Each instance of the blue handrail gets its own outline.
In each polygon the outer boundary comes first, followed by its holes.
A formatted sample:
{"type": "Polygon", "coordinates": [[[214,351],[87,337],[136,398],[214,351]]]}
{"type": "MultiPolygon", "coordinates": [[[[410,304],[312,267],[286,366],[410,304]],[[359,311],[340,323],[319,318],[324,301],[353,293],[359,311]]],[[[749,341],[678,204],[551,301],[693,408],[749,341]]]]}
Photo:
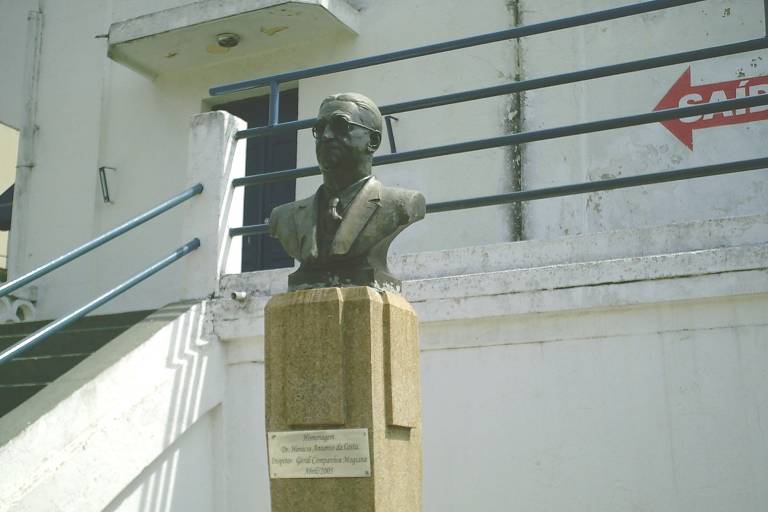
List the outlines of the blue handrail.
{"type": "MultiPolygon", "coordinates": [[[[511,83],[407,101],[379,107],[382,115],[401,113],[522,92],[602,78],[616,76],[624,74],[731,55],[768,48],[768,36],[760,38],[706,48],[665,55],[538,78],[516,81],[511,83]]],[[[236,135],[237,139],[264,137],[282,133],[293,132],[311,127],[316,123],[317,118],[307,118],[271,125],[254,127],[238,131],[236,135]]]]}
{"type": "Polygon", "coordinates": [[[531,25],[517,27],[501,31],[409,49],[290,72],[220,86],[212,87],[208,92],[213,96],[237,92],[267,85],[270,86],[268,127],[278,129],[280,125],[278,117],[279,111],[280,84],[301,79],[324,75],[445,52],[534,35],[547,33],[575,27],[637,15],[679,6],[701,2],[705,0],[649,0],[634,4],[550,21],[531,25]]]}
{"type": "Polygon", "coordinates": [[[195,238],[146,269],[136,274],[121,284],[98,297],[87,304],[59,319],[49,324],[0,353],[0,365],[30,349],[45,339],[58,332],[102,305],[193,251],[200,247],[200,240],[195,238]]]}
{"type": "MultiPolygon", "coordinates": [[[[427,213],[434,213],[536,200],[627,188],[662,183],[757,170],[768,167],[768,157],[734,162],[667,171],[624,177],[513,192],[502,194],[426,204],[427,213]]],[[[269,224],[254,224],[229,229],[229,236],[245,236],[264,235],[269,232],[269,224]]]]}
{"type": "MultiPolygon", "coordinates": [[[[668,109],[622,117],[518,133],[489,138],[378,156],[373,159],[373,166],[377,166],[449,155],[571,136],[653,123],[692,116],[745,108],[768,105],[768,94],[729,100],[720,102],[668,109]]],[[[321,174],[319,165],[301,168],[284,170],[252,175],[234,179],[233,186],[248,186],[312,176],[321,174]]]]}
{"type": "MultiPolygon", "coordinates": [[[[211,88],[209,93],[214,96],[269,85],[271,110],[268,125],[239,131],[235,137],[242,139],[300,130],[312,126],[316,118],[277,123],[277,111],[271,108],[278,100],[280,83],[324,75],[505,40],[560,30],[693,3],[697,0],[650,0],[630,5],[477,36],[259,78],[211,88]]],[[[763,95],[639,114],[513,134],[397,153],[375,157],[372,163],[376,166],[501,147],[647,124],[711,113],[768,105],[768,95],[763,95]]],[[[521,81],[501,85],[402,102],[381,107],[381,113],[386,114],[416,110],[595,79],[768,48],[768,17],[765,37],[745,41],[521,81]]],[[[753,170],[764,168],[768,159],[746,160],[595,182],[572,184],[549,188],[429,204],[426,212],[432,213],[614,189],[753,170]]],[[[300,168],[255,174],[233,180],[234,187],[256,185],[311,176],[320,174],[319,165],[300,168]]],[[[268,224],[254,224],[229,229],[230,236],[264,235],[268,232],[268,224]]],[[[768,0],[764,0],[765,10],[768,15],[768,0]]]]}
{"type": "Polygon", "coordinates": [[[522,201],[528,201],[626,188],[729,174],[763,169],[768,167],[768,157],[733,162],[666,171],[616,178],[536,189],[526,190],[476,198],[441,202],[427,205],[427,213],[433,213],[504,204],[522,201]]]}
{"type": "Polygon", "coordinates": [[[5,284],[0,287],[0,297],[5,296],[44,275],[85,254],[109,241],[114,239],[132,229],[171,209],[203,191],[203,185],[198,183],[158,205],[92,240],[33,270],[5,284]]]}

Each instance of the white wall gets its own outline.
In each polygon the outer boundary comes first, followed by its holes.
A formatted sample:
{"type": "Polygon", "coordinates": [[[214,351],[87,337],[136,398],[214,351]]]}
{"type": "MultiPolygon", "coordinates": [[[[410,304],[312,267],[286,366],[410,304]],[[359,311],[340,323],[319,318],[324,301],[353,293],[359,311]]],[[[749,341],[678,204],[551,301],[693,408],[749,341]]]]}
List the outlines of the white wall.
{"type": "MultiPolygon", "coordinates": [[[[704,2],[523,40],[524,77],[530,78],[765,37],[765,3],[761,0],[708,0],[704,2]]],[[[768,136],[768,124],[764,121],[694,131],[694,150],[690,150],[659,123],[649,125],[529,144],[525,147],[524,180],[527,189],[642,174],[765,156],[763,142],[768,136]]],[[[765,195],[768,177],[764,170],[733,175],[533,202],[526,205],[526,238],[549,238],[637,226],[651,226],[691,220],[766,212],[765,195]]],[[[652,111],[689,65],[685,64],[525,93],[525,130],[533,130],[652,111]]],[[[744,78],[768,76],[768,65],[764,50],[691,63],[693,85],[724,82],[744,78]]],[[[559,17],[634,3],[630,1],[584,0],[577,2],[546,2],[521,0],[523,22],[527,24],[550,20],[553,16],[551,6],[557,3],[559,17]]]]}
{"type": "Polygon", "coordinates": [[[139,473],[133,481],[102,509],[106,512],[116,511],[195,510],[219,510],[222,503],[222,495],[214,486],[221,468],[215,454],[224,447],[218,442],[221,419],[221,409],[215,409],[198,420],[173,444],[139,473]]]}
{"type": "MultiPolygon", "coordinates": [[[[404,290],[421,316],[425,457],[425,510],[599,510],[765,510],[768,455],[761,421],[768,413],[765,395],[768,224],[763,216],[654,228],[671,222],[765,212],[763,172],[661,188],[534,203],[527,207],[526,236],[548,239],[395,258],[395,267],[413,280],[404,290]],[[601,230],[636,226],[652,227],[598,235],[601,230]]],[[[285,288],[285,270],[230,277],[225,291],[244,289],[252,293],[246,304],[220,298],[210,302],[202,337],[199,310],[173,323],[170,331],[132,348],[119,365],[111,348],[89,364],[102,365],[97,387],[94,374],[71,373],[65,389],[53,386],[23,407],[32,416],[3,418],[3,433],[11,423],[26,433],[0,449],[8,475],[3,492],[27,501],[28,509],[186,510],[268,510],[263,436],[263,306],[269,294],[285,288]],[[54,414],[42,423],[22,421],[43,411],[54,414]]],[[[89,0],[80,3],[42,2],[44,15],[36,167],[29,172],[14,271],[22,273],[186,187],[188,120],[204,109],[210,85],[505,28],[512,24],[507,1],[445,2],[412,1],[370,2],[361,15],[361,36],[331,38],[243,59],[235,64],[163,75],[152,82],[107,59],[103,35],[111,22],[180,4],[89,0]],[[95,170],[100,164],[119,168],[110,181],[115,204],[102,204],[95,170]]],[[[763,17],[760,0],[711,0],[677,14],[651,15],[559,36],[531,38],[523,47],[524,76],[530,77],[762,35],[763,17]]],[[[658,126],[527,146],[523,169],[527,188],[761,155],[766,123],[698,131],[693,153],[658,126]]],[[[515,45],[502,43],[443,56],[300,82],[300,115],[310,116],[326,93],[358,89],[382,104],[505,82],[515,73],[515,45]]],[[[164,217],[40,282],[40,316],[51,316],[72,308],[181,244],[182,211],[164,217]]],[[[525,130],[651,110],[684,68],[677,68],[526,95],[525,130]]],[[[386,183],[422,189],[431,201],[507,191],[513,166],[506,151],[487,151],[376,170],[386,183]]],[[[503,133],[509,113],[507,97],[401,116],[395,132],[402,150],[503,133]]],[[[509,211],[495,208],[434,216],[406,232],[394,249],[400,252],[486,244],[510,240],[509,211]]],[[[161,306],[179,287],[179,273],[171,269],[103,311],[161,306]]],[[[537,3],[520,0],[525,24],[609,6],[609,0],[537,3]]],[[[741,67],[750,77],[767,73],[750,55],[692,67],[699,83],[732,79],[741,67]]],[[[17,81],[0,81],[0,119],[23,124],[17,81]]],[[[4,1],[1,35],[20,33],[27,5],[4,1]]],[[[299,163],[312,163],[311,137],[305,132],[299,137],[299,163]]],[[[14,49],[1,47],[2,60],[20,68],[14,49]]],[[[313,192],[317,179],[299,182],[299,196],[313,192]]]]}
{"type": "MultiPolygon", "coordinates": [[[[405,282],[404,293],[420,315],[424,436],[424,511],[497,510],[653,511],[682,510],[758,512],[765,509],[768,497],[763,483],[768,477],[768,450],[761,420],[768,411],[765,366],[767,362],[765,312],[768,307],[768,218],[764,215],[717,222],[696,222],[660,229],[644,229],[582,236],[556,241],[534,241],[406,258],[422,274],[436,277],[405,282]],[[463,257],[461,275],[453,273],[463,257]]],[[[238,374],[250,373],[249,387],[263,395],[261,341],[252,334],[263,332],[262,317],[266,279],[250,274],[225,279],[225,289],[250,292],[251,299],[244,304],[222,299],[212,304],[212,331],[227,341],[230,362],[238,362],[238,374]]],[[[237,473],[262,474],[257,458],[250,458],[250,464],[237,473]]],[[[249,419],[253,429],[264,429],[261,416],[249,419]]],[[[248,447],[248,454],[263,456],[263,451],[248,447]]]]}
{"type": "MultiPolygon", "coordinates": [[[[0,194],[7,189],[14,183],[18,149],[19,131],[0,123],[0,194]]],[[[8,232],[0,232],[0,268],[7,268],[8,242],[8,232]]]]}
{"type": "MultiPolygon", "coordinates": [[[[184,177],[189,119],[204,108],[209,86],[237,80],[508,27],[510,20],[504,2],[487,2],[459,17],[463,2],[433,10],[428,3],[396,2],[372,5],[362,13],[363,32],[357,39],[341,36],[242,59],[235,64],[162,75],[153,82],[106,58],[105,40],[93,37],[106,32],[110,23],[181,3],[93,2],[78,4],[77,10],[58,2],[43,3],[44,28],[38,108],[39,135],[35,165],[18,202],[23,204],[12,274],[17,276],[143,211],[187,186],[184,177]],[[103,165],[119,169],[108,174],[113,204],[103,204],[96,169],[103,165]],[[402,30],[393,38],[393,27],[400,26],[404,18],[414,21],[414,30],[402,30]]],[[[299,84],[301,116],[313,115],[322,97],[340,90],[361,90],[382,104],[506,81],[511,72],[510,44],[458,52],[452,59],[438,57],[305,81],[299,84]]],[[[180,212],[171,212],[37,282],[40,318],[57,315],[101,292],[183,243],[173,234],[182,220],[180,212]]],[[[491,151],[480,154],[391,167],[380,173],[387,183],[422,189],[431,201],[497,192],[509,186],[505,151],[491,151]]],[[[402,150],[497,134],[502,128],[506,99],[500,98],[433,112],[402,115],[397,128],[397,141],[402,150]],[[437,131],[433,126],[451,126],[437,131]]],[[[505,207],[430,219],[398,241],[395,251],[488,243],[509,239],[509,225],[505,207]]],[[[171,299],[179,274],[170,269],[101,310],[105,312],[159,306],[171,299]]],[[[314,163],[311,135],[305,131],[299,138],[299,164],[314,163]]],[[[297,196],[312,194],[318,180],[301,180],[297,196]]]]}
{"type": "MultiPolygon", "coordinates": [[[[37,124],[39,128],[33,159],[34,167],[19,169],[23,176],[18,176],[14,208],[15,220],[9,272],[12,276],[28,270],[93,237],[96,231],[94,202],[97,186],[98,147],[101,128],[100,118],[104,41],[93,37],[103,32],[103,2],[80,2],[76,11],[57,1],[43,5],[43,31],[37,106],[37,124]]],[[[90,261],[76,262],[68,269],[38,284],[44,297],[49,286],[59,287],[59,295],[66,296],[66,288],[71,289],[75,299],[83,297],[83,291],[93,297],[95,289],[106,287],[104,282],[85,284],[99,273],[98,268],[106,263],[90,261]]]]}
{"type": "MultiPolygon", "coordinates": [[[[38,1],[28,0],[0,0],[0,12],[3,16],[0,20],[0,61],[3,70],[0,76],[0,186],[3,192],[16,181],[16,169],[19,145],[19,133],[25,125],[27,105],[31,94],[25,89],[26,63],[27,57],[30,53],[28,37],[29,22],[28,17],[30,11],[37,9],[38,1]]],[[[8,270],[8,254],[15,249],[9,243],[9,233],[0,233],[0,265],[8,270]]]]}
{"type": "Polygon", "coordinates": [[[0,62],[2,62],[3,71],[0,76],[0,122],[19,130],[23,123],[24,105],[23,84],[27,22],[27,15],[28,11],[36,8],[37,1],[27,0],[0,0],[0,11],[2,15],[0,35],[0,62]]]}
{"type": "MultiPolygon", "coordinates": [[[[405,282],[404,293],[419,314],[423,404],[424,512],[477,510],[672,511],[680,510],[762,512],[768,503],[768,452],[763,423],[768,410],[766,393],[768,281],[768,214],[721,221],[696,222],[657,230],[659,245],[643,243],[653,229],[588,235],[557,241],[529,241],[480,249],[448,251],[421,262],[424,278],[405,282]],[[463,259],[467,271],[457,276],[439,262],[463,259]],[[575,262],[557,261],[568,252],[579,256],[575,262]],[[620,255],[614,245],[623,238],[629,241],[620,255]],[[516,266],[520,253],[534,265],[516,266]]],[[[263,310],[271,292],[262,282],[271,273],[284,289],[284,270],[225,277],[225,291],[247,291],[245,302],[221,298],[195,305],[180,305],[157,312],[0,420],[0,461],[6,477],[0,481],[0,510],[104,510],[129,512],[269,510],[264,417],[263,310]]]]}
{"type": "MultiPolygon", "coordinates": [[[[87,1],[76,4],[41,2],[44,26],[38,105],[39,133],[35,166],[18,195],[19,218],[13,243],[11,275],[19,275],[116,225],[185,188],[186,148],[190,117],[227,98],[208,98],[209,86],[507,28],[518,9],[525,24],[615,6],[607,0],[573,2],[431,1],[360,2],[360,34],[329,36],[243,58],[232,63],[162,74],[153,82],[106,58],[106,33],[111,23],[188,3],[181,1],[87,1]],[[103,204],[96,169],[103,165],[119,169],[108,176],[114,204],[103,204]]],[[[535,77],[607,63],[756,37],[764,31],[762,1],[708,0],[702,4],[525,40],[520,55],[515,42],[498,43],[455,52],[301,81],[298,85],[300,117],[312,116],[325,94],[356,89],[383,104],[505,83],[515,78],[519,58],[523,77],[535,77]]],[[[693,153],[659,125],[526,145],[521,165],[509,149],[490,150],[377,168],[375,172],[388,184],[420,189],[431,202],[511,191],[515,167],[520,165],[525,187],[530,188],[759,156],[766,130],[764,122],[698,131],[693,153]]],[[[549,238],[627,227],[764,212],[764,172],[527,204],[524,237],[549,238]]],[[[177,234],[184,214],[173,211],[37,282],[39,317],[54,317],[93,297],[185,242],[177,234]]],[[[523,127],[527,130],[651,110],[685,67],[677,67],[526,94],[523,127]]],[[[512,98],[501,97],[402,115],[394,127],[400,151],[504,134],[514,113],[512,98]]],[[[393,254],[506,242],[515,236],[509,206],[435,214],[404,232],[393,246],[393,254]]],[[[180,271],[169,269],[101,310],[105,312],[156,307],[176,298],[180,271]]],[[[765,74],[765,59],[752,67],[753,54],[693,65],[694,81],[730,80],[741,69],[750,76],[765,74]]],[[[1,21],[3,34],[18,33],[25,10],[17,3],[1,21]]],[[[19,102],[20,86],[2,81],[0,107],[11,112],[19,102]]],[[[298,165],[315,163],[311,135],[306,131],[299,134],[298,165]]],[[[315,178],[299,180],[296,196],[311,195],[320,180],[315,178]]],[[[1,53],[3,60],[18,65],[18,45],[1,53]]]]}
{"type": "Polygon", "coordinates": [[[764,367],[766,362],[764,314],[768,299],[765,294],[722,300],[695,301],[525,317],[510,317],[438,324],[424,328],[422,343],[440,345],[422,352],[424,395],[425,510],[530,510],[757,511],[765,509],[768,493],[762,484],[768,476],[768,454],[760,419],[766,412],[764,367]]]}

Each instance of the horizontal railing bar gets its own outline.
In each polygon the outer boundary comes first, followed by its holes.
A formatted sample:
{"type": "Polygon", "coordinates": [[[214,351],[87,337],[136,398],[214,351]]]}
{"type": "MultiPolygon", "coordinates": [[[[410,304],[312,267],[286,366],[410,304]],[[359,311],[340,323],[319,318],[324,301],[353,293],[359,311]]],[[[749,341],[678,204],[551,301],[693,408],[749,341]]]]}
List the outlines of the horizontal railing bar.
{"type": "Polygon", "coordinates": [[[427,205],[427,213],[433,213],[527,201],[625,188],[713,176],[768,168],[768,158],[755,159],[669,171],[583,183],[508,193],[476,198],[443,202],[427,205]]]}
{"type": "Polygon", "coordinates": [[[703,0],[649,0],[630,5],[519,27],[491,33],[434,44],[326,65],[325,65],[212,87],[209,92],[212,97],[269,85],[274,82],[281,83],[393,62],[502,41],[566,29],[655,11],[705,1],[703,0]]]}
{"type": "Polygon", "coordinates": [[[261,126],[238,131],[236,134],[236,139],[244,139],[269,136],[284,133],[293,132],[312,127],[318,119],[316,118],[307,118],[307,119],[292,121],[281,123],[271,126],[261,126]]]}
{"type": "Polygon", "coordinates": [[[663,110],[659,111],[585,123],[530,132],[526,132],[432,148],[380,156],[376,165],[382,165],[435,157],[519,144],[598,132],[705,114],[758,106],[768,105],[768,94],[758,96],[731,100],[711,104],[697,105],[689,107],[663,110]]]}
{"type": "MultiPolygon", "coordinates": [[[[373,159],[373,166],[390,164],[461,153],[507,146],[628,127],[705,114],[758,106],[768,105],[768,93],[758,96],[728,100],[711,104],[696,105],[688,107],[670,109],[618,118],[597,121],[502,136],[379,156],[373,159]]],[[[316,166],[286,170],[247,176],[233,180],[233,186],[248,186],[312,176],[320,174],[320,168],[316,166]]]]}
{"type": "MultiPolygon", "coordinates": [[[[696,61],[725,56],[768,48],[768,36],[746,41],[645,59],[534,79],[530,79],[503,85],[465,91],[382,106],[380,110],[383,115],[406,112],[510,94],[590,80],[696,61]]],[[[311,127],[316,121],[316,117],[269,126],[255,127],[240,131],[235,135],[239,139],[270,136],[279,133],[295,131],[311,127]]]]}
{"type": "MultiPolygon", "coordinates": [[[[252,175],[234,179],[233,184],[234,187],[247,186],[251,186],[300,178],[313,176],[321,174],[319,166],[308,167],[276,171],[252,175]]],[[[374,166],[376,161],[374,157],[374,166]]]]}
{"type": "Polygon", "coordinates": [[[697,50],[644,59],[535,79],[531,79],[504,85],[411,101],[390,105],[382,109],[382,114],[399,113],[458,103],[466,101],[516,93],[591,80],[696,61],[731,55],[768,48],[768,37],[697,50]]]}
{"type": "Polygon", "coordinates": [[[158,205],[153,208],[88,242],[39,267],[0,287],[0,297],[7,295],[40,277],[91,251],[92,250],[163,213],[171,209],[203,191],[203,184],[197,184],[158,205]]]}
{"type": "Polygon", "coordinates": [[[30,349],[48,337],[62,330],[67,326],[83,317],[92,311],[166,267],[199,247],[200,243],[199,239],[195,238],[161,260],[155,263],[143,271],[136,274],[121,284],[78,309],[49,324],[0,353],[0,366],[14,357],[30,349]]]}
{"type": "MultiPolygon", "coordinates": [[[[768,168],[768,158],[755,159],[705,166],[626,177],[552,187],[467,199],[428,204],[426,208],[428,213],[437,213],[456,210],[543,199],[640,186],[733,173],[768,168]]],[[[269,232],[269,224],[258,224],[232,228],[229,232],[230,236],[248,236],[263,235],[269,232]]]]}
{"type": "Polygon", "coordinates": [[[269,233],[269,224],[264,224],[248,225],[234,228],[230,228],[229,233],[230,237],[240,236],[261,235],[269,233]]]}

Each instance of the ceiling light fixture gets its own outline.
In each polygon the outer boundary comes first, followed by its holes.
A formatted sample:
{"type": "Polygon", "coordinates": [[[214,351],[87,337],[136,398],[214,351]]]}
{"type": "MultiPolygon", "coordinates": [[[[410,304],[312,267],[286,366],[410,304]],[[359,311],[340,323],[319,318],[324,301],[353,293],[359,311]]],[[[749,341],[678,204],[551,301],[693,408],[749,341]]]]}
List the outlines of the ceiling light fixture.
{"type": "Polygon", "coordinates": [[[227,48],[231,48],[235,47],[239,44],[241,39],[239,35],[234,33],[221,33],[216,36],[217,43],[220,47],[227,48]]]}

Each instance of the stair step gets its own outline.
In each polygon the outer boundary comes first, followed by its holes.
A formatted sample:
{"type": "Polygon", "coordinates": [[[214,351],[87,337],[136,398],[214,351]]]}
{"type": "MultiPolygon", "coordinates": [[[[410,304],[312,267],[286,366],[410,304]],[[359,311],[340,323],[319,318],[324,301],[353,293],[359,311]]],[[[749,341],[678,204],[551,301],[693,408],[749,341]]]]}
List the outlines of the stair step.
{"type": "MultiPolygon", "coordinates": [[[[58,378],[100,348],[149,315],[153,311],[137,311],[122,314],[90,316],[77,321],[60,332],[44,340],[36,346],[0,366],[0,417],[5,414],[58,378]]],[[[47,325],[51,321],[21,323],[0,325],[0,350],[3,350],[47,325]]]]}
{"type": "MultiPolygon", "coordinates": [[[[65,354],[69,353],[92,352],[96,351],[107,342],[113,339],[133,325],[128,323],[108,328],[100,328],[69,330],[65,330],[43,341],[34,347],[23,353],[21,357],[28,357],[65,354]]],[[[22,335],[14,334],[0,334],[0,350],[4,350],[32,333],[22,335]]]]}
{"type": "MultiPolygon", "coordinates": [[[[90,340],[110,340],[148,316],[153,311],[139,311],[110,315],[102,315],[87,317],[79,320],[24,354],[25,355],[50,355],[65,352],[83,352],[90,351],[83,346],[82,350],[76,345],[66,347],[67,343],[71,343],[79,337],[90,340]]],[[[28,322],[0,325],[0,350],[3,350],[47,325],[52,321],[44,321],[28,322]]],[[[94,351],[102,346],[97,343],[94,351]]]]}
{"type": "Polygon", "coordinates": [[[1,416],[13,409],[44,388],[46,384],[41,384],[16,385],[10,386],[0,385],[0,416],[1,416]]]}
{"type": "MultiPolygon", "coordinates": [[[[116,324],[120,323],[132,325],[146,317],[146,316],[153,311],[146,310],[132,312],[104,315],[87,316],[75,322],[63,330],[68,331],[82,329],[89,329],[114,326],[116,324]]],[[[32,333],[51,322],[53,320],[43,320],[41,321],[1,324],[0,327],[0,335],[8,335],[15,334],[22,335],[32,333]]]]}
{"type": "Polygon", "coordinates": [[[90,355],[90,353],[81,353],[58,356],[26,357],[14,358],[3,365],[0,375],[0,385],[13,385],[35,383],[49,383],[65,373],[81,361],[90,355]]]}

